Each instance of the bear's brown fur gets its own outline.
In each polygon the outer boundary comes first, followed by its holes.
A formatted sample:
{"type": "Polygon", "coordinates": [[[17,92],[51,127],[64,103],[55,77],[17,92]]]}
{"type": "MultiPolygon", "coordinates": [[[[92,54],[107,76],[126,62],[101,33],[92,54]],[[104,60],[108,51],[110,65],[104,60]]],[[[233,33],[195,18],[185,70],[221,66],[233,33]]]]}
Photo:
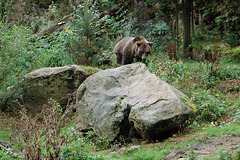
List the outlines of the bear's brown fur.
{"type": "Polygon", "coordinates": [[[114,48],[114,53],[115,53],[117,57],[116,59],[118,64],[122,64],[123,65],[133,63],[133,60],[135,56],[139,61],[144,60],[146,60],[147,56],[151,53],[151,49],[153,42],[148,42],[145,38],[141,36],[136,36],[138,37],[126,37],[116,44],[114,48]]]}

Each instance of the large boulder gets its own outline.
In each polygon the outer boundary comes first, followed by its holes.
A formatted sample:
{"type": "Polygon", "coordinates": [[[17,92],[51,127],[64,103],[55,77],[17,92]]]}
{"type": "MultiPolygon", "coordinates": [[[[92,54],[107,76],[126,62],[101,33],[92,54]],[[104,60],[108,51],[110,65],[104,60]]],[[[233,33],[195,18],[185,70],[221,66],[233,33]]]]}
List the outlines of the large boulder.
{"type": "Polygon", "coordinates": [[[192,117],[195,110],[192,104],[189,107],[189,98],[181,92],[165,82],[161,80],[153,74],[151,74],[145,64],[141,63],[133,63],[135,64],[126,65],[113,69],[109,69],[101,71],[89,77],[82,83],[77,92],[77,98],[76,111],[77,109],[76,123],[82,131],[94,130],[100,137],[107,138],[111,141],[116,140],[119,136],[128,137],[137,137],[152,140],[161,138],[160,135],[175,128],[176,128],[185,123],[185,121],[192,117]]]}
{"type": "Polygon", "coordinates": [[[39,69],[28,74],[24,77],[23,84],[23,92],[22,92],[24,104],[30,108],[38,112],[43,104],[47,104],[49,99],[51,98],[60,103],[61,106],[65,107],[68,101],[72,95],[79,87],[84,80],[89,76],[98,71],[97,69],[87,70],[79,66],[75,65],[69,65],[71,66],[55,67],[48,67],[39,69]]]}

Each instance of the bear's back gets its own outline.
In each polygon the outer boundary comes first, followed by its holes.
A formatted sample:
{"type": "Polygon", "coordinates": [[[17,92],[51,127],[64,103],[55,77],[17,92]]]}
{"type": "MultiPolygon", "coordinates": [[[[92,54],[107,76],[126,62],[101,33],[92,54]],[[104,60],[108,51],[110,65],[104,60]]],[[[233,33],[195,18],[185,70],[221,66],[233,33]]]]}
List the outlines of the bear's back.
{"type": "Polygon", "coordinates": [[[114,53],[120,53],[118,52],[122,53],[124,48],[130,46],[128,45],[132,45],[134,38],[135,37],[126,37],[124,38],[115,45],[114,49],[114,53]]]}

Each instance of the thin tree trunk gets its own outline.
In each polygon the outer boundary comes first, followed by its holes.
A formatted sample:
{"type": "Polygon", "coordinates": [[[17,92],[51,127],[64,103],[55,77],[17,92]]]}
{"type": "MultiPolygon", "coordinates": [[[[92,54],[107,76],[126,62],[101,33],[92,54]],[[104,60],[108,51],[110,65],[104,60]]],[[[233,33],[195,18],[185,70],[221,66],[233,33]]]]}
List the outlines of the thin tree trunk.
{"type": "Polygon", "coordinates": [[[194,11],[193,4],[193,0],[191,0],[191,12],[192,18],[191,16],[192,22],[192,37],[193,39],[195,35],[194,31],[195,33],[194,26],[194,11]]]}
{"type": "Polygon", "coordinates": [[[179,21],[178,23],[179,17],[178,16],[179,12],[178,14],[179,11],[178,0],[176,2],[176,55],[178,55],[179,44],[178,41],[179,41],[178,38],[179,32],[178,27],[179,23],[178,25],[179,21]]]}
{"type": "Polygon", "coordinates": [[[189,53],[192,51],[187,50],[188,47],[191,43],[191,1],[189,0],[184,0],[182,1],[183,5],[183,17],[184,33],[184,52],[187,58],[189,55],[191,59],[192,58],[194,57],[189,53]]]}

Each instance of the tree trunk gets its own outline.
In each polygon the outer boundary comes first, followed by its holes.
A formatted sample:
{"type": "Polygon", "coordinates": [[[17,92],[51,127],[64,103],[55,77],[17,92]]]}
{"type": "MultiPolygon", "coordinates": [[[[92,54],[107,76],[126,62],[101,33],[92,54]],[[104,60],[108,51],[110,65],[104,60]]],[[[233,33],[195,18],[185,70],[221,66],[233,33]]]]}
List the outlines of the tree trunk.
{"type": "Polygon", "coordinates": [[[178,0],[176,0],[176,4],[175,2],[176,6],[176,14],[175,12],[176,16],[176,25],[175,23],[176,27],[176,36],[175,34],[176,38],[176,55],[178,55],[179,50],[178,52],[179,46],[179,41],[178,37],[179,33],[179,28],[178,30],[179,26],[178,28],[179,24],[178,25],[179,20],[179,15],[178,17],[179,12],[178,14],[179,10],[178,0]]]}
{"type": "Polygon", "coordinates": [[[195,35],[194,24],[194,13],[193,0],[191,0],[191,13],[192,27],[192,37],[193,39],[195,35]]]}
{"type": "Polygon", "coordinates": [[[192,51],[187,50],[188,47],[191,43],[191,6],[192,0],[184,0],[182,1],[183,5],[183,17],[184,33],[184,52],[186,57],[188,57],[193,58],[193,57],[190,52],[192,51]]]}

